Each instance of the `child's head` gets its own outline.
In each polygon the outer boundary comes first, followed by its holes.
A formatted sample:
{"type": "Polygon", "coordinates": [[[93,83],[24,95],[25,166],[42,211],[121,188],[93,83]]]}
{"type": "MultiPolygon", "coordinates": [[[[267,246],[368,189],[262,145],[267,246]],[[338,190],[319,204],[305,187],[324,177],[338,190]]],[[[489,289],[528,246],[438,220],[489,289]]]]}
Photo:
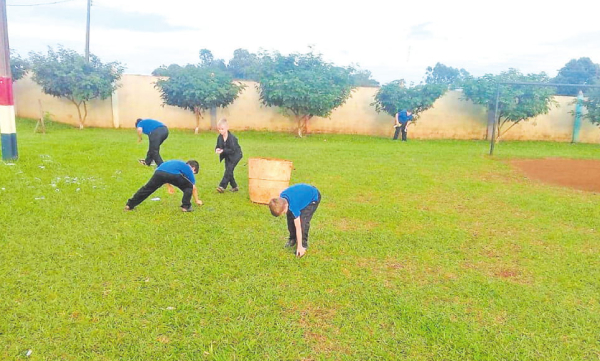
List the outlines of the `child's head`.
{"type": "Polygon", "coordinates": [[[219,120],[217,124],[217,128],[219,132],[221,135],[225,135],[228,131],[229,127],[228,128],[228,123],[226,119],[227,118],[223,118],[219,120]]]}
{"type": "Polygon", "coordinates": [[[138,118],[135,123],[135,127],[137,128],[139,123],[143,120],[139,118],[138,118]]]}
{"type": "Polygon", "coordinates": [[[286,212],[287,212],[288,208],[288,202],[285,198],[277,197],[279,198],[274,198],[270,200],[269,205],[270,210],[273,216],[277,217],[281,215],[286,212]]]}
{"type": "Polygon", "coordinates": [[[186,162],[192,169],[194,174],[198,174],[199,170],[199,163],[195,160],[190,160],[186,162]]]}

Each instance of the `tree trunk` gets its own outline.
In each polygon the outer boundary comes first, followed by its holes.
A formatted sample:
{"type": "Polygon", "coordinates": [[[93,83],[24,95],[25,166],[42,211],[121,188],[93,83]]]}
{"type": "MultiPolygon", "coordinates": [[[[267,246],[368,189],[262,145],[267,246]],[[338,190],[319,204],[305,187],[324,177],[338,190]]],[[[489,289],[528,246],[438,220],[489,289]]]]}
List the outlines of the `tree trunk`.
{"type": "Polygon", "coordinates": [[[194,134],[198,134],[199,132],[200,121],[201,113],[200,109],[196,106],[194,109],[194,113],[196,118],[196,125],[195,129],[194,134]]]}
{"type": "Polygon", "coordinates": [[[308,121],[311,117],[308,115],[303,115],[301,116],[296,116],[297,120],[297,133],[300,138],[302,138],[304,134],[308,134],[308,121]]]}
{"type": "MultiPolygon", "coordinates": [[[[76,107],[78,112],[79,126],[80,130],[82,130],[84,128],[83,123],[83,121],[80,108],[81,103],[77,103],[74,99],[69,99],[76,107]]],[[[87,109],[86,112],[87,114],[87,109]]]]}

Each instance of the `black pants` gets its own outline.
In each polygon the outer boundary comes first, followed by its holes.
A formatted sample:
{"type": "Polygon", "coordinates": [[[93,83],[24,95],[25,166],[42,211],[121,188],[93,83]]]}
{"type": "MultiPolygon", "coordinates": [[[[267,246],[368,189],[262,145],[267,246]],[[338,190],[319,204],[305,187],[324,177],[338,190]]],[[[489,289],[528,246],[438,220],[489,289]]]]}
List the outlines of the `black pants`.
{"type": "Polygon", "coordinates": [[[148,136],[149,140],[149,148],[146,157],[145,161],[146,165],[150,165],[153,160],[157,166],[163,163],[163,160],[159,153],[161,144],[168,138],[168,127],[161,126],[152,131],[148,136]]]}
{"type": "MultiPolygon", "coordinates": [[[[304,248],[308,248],[308,240],[310,225],[311,220],[313,215],[317,209],[321,200],[321,196],[319,192],[319,196],[317,202],[312,202],[303,209],[301,211],[300,217],[302,229],[302,245],[304,248]]],[[[289,233],[289,239],[297,242],[296,232],[296,228],[294,222],[295,217],[292,212],[288,210],[287,215],[287,221],[289,233]]]]}
{"type": "Polygon", "coordinates": [[[172,184],[181,190],[183,194],[181,207],[187,210],[191,208],[191,199],[193,191],[193,184],[181,174],[177,175],[161,171],[155,171],[151,179],[134,194],[132,198],[128,200],[127,205],[130,209],[134,209],[138,205],[146,199],[159,188],[166,183],[172,184]]]}
{"type": "Polygon", "coordinates": [[[402,124],[398,127],[395,127],[395,133],[393,139],[393,140],[397,140],[400,132],[402,133],[402,141],[406,141],[407,139],[407,130],[406,128],[408,123],[400,123],[402,124]]]}
{"type": "Polygon", "coordinates": [[[225,170],[224,175],[220,183],[219,182],[219,187],[226,189],[229,183],[233,189],[238,187],[237,183],[234,177],[234,170],[237,165],[241,159],[241,158],[237,158],[230,160],[229,158],[225,158],[225,170]]]}

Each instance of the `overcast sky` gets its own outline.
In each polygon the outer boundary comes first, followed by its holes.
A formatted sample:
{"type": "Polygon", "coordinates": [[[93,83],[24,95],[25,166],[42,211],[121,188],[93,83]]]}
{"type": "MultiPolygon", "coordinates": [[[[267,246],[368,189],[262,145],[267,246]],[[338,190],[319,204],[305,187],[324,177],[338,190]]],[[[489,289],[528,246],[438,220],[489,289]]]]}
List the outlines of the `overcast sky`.
{"type": "MultiPolygon", "coordinates": [[[[417,82],[422,80],[427,67],[438,63],[465,69],[477,76],[487,73],[497,73],[512,67],[526,73],[546,71],[551,77],[572,58],[588,57],[600,64],[600,0],[565,1],[511,0],[496,1],[474,0],[435,1],[425,0],[408,2],[395,0],[343,1],[311,0],[296,1],[254,0],[205,1],[187,0],[93,0],[91,15],[91,53],[99,56],[103,62],[119,61],[126,66],[126,74],[147,74],[160,65],[197,63],[199,50],[203,48],[211,49],[216,58],[232,59],[234,49],[243,48],[255,53],[261,49],[285,53],[306,52],[311,45],[328,60],[338,65],[357,64],[373,73],[374,78],[383,83],[398,79],[417,82]]],[[[30,51],[45,52],[48,46],[55,48],[59,45],[84,53],[87,0],[7,0],[8,26],[10,47],[22,56],[27,56],[30,51]],[[14,5],[50,4],[33,6],[14,5]]]]}

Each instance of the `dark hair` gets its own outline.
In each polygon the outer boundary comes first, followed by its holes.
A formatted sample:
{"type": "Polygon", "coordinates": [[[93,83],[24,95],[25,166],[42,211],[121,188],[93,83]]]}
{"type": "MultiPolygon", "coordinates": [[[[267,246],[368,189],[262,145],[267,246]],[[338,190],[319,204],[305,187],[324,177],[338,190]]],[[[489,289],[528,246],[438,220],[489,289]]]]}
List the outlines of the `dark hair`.
{"type": "Polygon", "coordinates": [[[137,128],[139,123],[143,120],[139,118],[138,118],[135,123],[135,127],[137,128]]]}
{"type": "Polygon", "coordinates": [[[195,170],[194,173],[194,174],[198,174],[199,170],[199,163],[195,160],[190,160],[186,162],[189,165],[195,170]]]}

